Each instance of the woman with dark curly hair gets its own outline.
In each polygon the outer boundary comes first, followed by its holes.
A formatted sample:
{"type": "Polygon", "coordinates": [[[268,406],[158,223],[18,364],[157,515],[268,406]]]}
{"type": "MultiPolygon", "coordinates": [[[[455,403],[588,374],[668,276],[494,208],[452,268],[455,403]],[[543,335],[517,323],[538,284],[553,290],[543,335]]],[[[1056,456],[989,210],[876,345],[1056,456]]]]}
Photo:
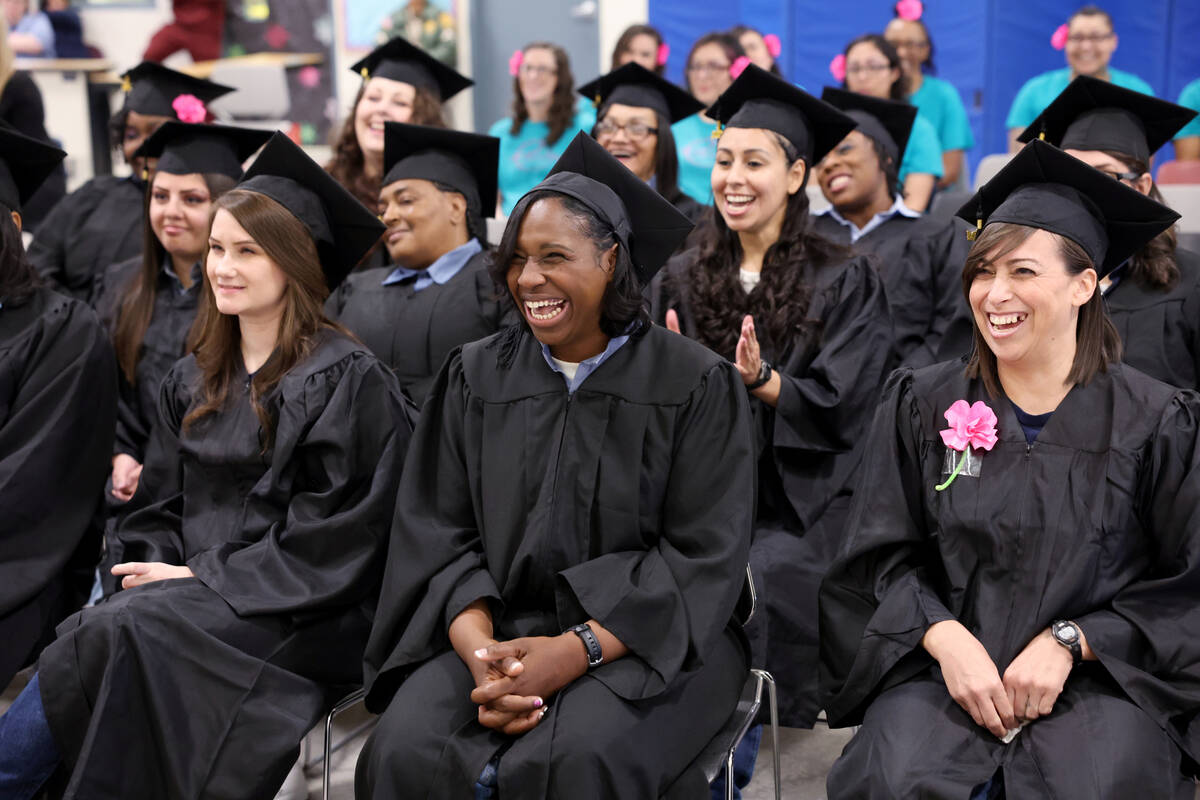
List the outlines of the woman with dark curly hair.
{"type": "Polygon", "coordinates": [[[328,172],[369,209],[378,209],[383,172],[384,123],[390,121],[441,127],[446,127],[441,105],[460,91],[473,85],[472,81],[402,38],[396,37],[381,45],[350,67],[364,78],[347,117],[333,142],[333,159],[325,166],[328,172]]]}
{"type": "Polygon", "coordinates": [[[513,79],[513,99],[512,116],[497,121],[489,129],[489,135],[500,139],[501,145],[498,177],[500,200],[504,216],[510,214],[517,200],[542,180],[577,132],[590,130],[595,123],[595,114],[592,105],[577,98],[568,55],[562,47],[548,42],[534,42],[515,52],[508,63],[513,79]]]}
{"type": "MultiPolygon", "coordinates": [[[[1147,242],[1126,262],[1103,279],[1100,284],[1109,315],[1120,333],[1124,349],[1123,361],[1156,378],[1181,389],[1200,389],[1200,255],[1177,247],[1175,230],[1171,226],[1147,242]]],[[[1165,202],[1148,168],[1153,154],[1196,115],[1196,111],[1088,76],[1077,77],[1018,138],[1024,142],[1040,137],[1156,201],[1165,202]]]]}
{"type": "Polygon", "coordinates": [[[196,123],[210,120],[206,104],[235,89],[181,73],[146,61],[122,75],[125,97],[123,107],[110,119],[110,134],[114,147],[119,147],[132,172],[125,178],[109,175],[97,176],[64,198],[47,215],[29,249],[28,257],[43,278],[59,289],[88,302],[94,301],[95,279],[111,265],[139,255],[142,247],[141,224],[145,194],[146,164],[132,155],[161,124],[172,119],[196,123]]]}
{"type": "Polygon", "coordinates": [[[850,493],[850,480],[860,462],[856,447],[891,361],[892,325],[882,283],[868,260],[811,232],[806,184],[811,167],[856,126],[854,121],[835,108],[755,66],[749,66],[707,112],[723,126],[711,180],[717,214],[699,236],[696,246],[675,258],[652,295],[656,320],[693,338],[735,363],[754,411],[758,469],[757,517],[750,559],[766,609],[751,622],[750,635],[757,665],[764,664],[781,681],[781,719],[789,726],[811,727],[816,715],[816,593],[822,573],[837,549],[850,493]]]}

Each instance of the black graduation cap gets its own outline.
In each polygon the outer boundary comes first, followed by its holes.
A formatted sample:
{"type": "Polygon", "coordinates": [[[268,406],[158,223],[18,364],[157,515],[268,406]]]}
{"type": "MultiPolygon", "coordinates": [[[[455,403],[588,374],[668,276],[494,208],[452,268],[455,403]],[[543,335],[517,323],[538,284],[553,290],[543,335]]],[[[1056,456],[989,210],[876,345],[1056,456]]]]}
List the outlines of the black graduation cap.
{"type": "Polygon", "coordinates": [[[844,112],[858,123],[858,130],[879,143],[898,167],[901,162],[917,113],[916,107],[908,103],[876,98],[833,87],[825,87],[820,98],[844,112]]]}
{"type": "Polygon", "coordinates": [[[214,173],[226,175],[236,180],[242,176],[242,164],[271,137],[272,131],[231,126],[169,121],[158,128],[134,153],[135,157],[158,158],[156,171],[179,175],[199,173],[214,173]]]}
{"type": "Polygon", "coordinates": [[[64,151],[39,140],[24,135],[0,120],[0,204],[11,210],[20,212],[22,206],[60,164],[66,155],[64,151]]]}
{"type": "Polygon", "coordinates": [[[495,216],[500,139],[494,137],[433,127],[391,122],[385,122],[384,186],[402,179],[419,179],[439,182],[450,186],[464,195],[485,218],[495,216]]]}
{"type": "Polygon", "coordinates": [[[968,231],[968,238],[991,222],[1014,223],[1042,229],[1061,235],[1077,243],[1088,253],[1102,278],[1180,218],[1176,212],[1043,141],[1035,140],[1022,150],[957,212],[957,216],[977,226],[975,231],[968,231]]]}
{"type": "Polygon", "coordinates": [[[380,238],[386,229],[382,222],[283,133],[274,132],[236,188],[262,193],[284,206],[308,228],[317,244],[328,288],[335,288],[380,238]]]}
{"type": "Polygon", "coordinates": [[[234,88],[173,70],[153,62],[145,61],[122,74],[122,87],[125,93],[123,109],[149,115],[177,118],[178,113],[173,104],[180,95],[192,95],[206,105],[216,99],[235,90],[234,88]]]}
{"type": "Polygon", "coordinates": [[[585,133],[579,131],[544,180],[531,191],[547,190],[570,196],[586,205],[612,226],[620,242],[629,252],[637,277],[646,285],[687,236],[694,226],[690,220],[585,133]]]}
{"type": "Polygon", "coordinates": [[[366,79],[380,77],[410,84],[415,87],[429,89],[444,101],[474,84],[474,82],[401,37],[395,37],[377,47],[362,59],[352,65],[351,69],[366,79]]]}
{"type": "Polygon", "coordinates": [[[757,128],[775,131],[788,139],[810,166],[817,162],[857,126],[856,121],[824,101],[764,70],[751,63],[705,113],[724,127],[757,128]]]}
{"type": "Polygon", "coordinates": [[[1195,110],[1112,84],[1096,78],[1081,75],[1075,78],[1018,137],[1022,143],[1041,138],[1063,149],[1118,151],[1148,163],[1151,156],[1198,114],[1195,110]]]}
{"type": "Polygon", "coordinates": [[[581,87],[578,92],[599,107],[604,104],[613,103],[652,109],[673,123],[703,110],[704,105],[690,94],[654,73],[634,62],[630,62],[601,76],[581,87]]]}

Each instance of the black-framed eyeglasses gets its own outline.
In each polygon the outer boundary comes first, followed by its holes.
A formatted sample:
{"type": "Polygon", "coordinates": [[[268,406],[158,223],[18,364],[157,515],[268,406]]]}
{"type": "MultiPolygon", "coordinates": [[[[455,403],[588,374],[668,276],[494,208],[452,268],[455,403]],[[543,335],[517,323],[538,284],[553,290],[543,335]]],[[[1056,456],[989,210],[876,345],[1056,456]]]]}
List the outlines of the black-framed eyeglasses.
{"type": "Polygon", "coordinates": [[[641,140],[652,134],[657,135],[660,129],[638,121],[625,124],[620,124],[606,120],[596,123],[595,130],[596,137],[615,135],[619,130],[624,130],[632,140],[641,140]]]}

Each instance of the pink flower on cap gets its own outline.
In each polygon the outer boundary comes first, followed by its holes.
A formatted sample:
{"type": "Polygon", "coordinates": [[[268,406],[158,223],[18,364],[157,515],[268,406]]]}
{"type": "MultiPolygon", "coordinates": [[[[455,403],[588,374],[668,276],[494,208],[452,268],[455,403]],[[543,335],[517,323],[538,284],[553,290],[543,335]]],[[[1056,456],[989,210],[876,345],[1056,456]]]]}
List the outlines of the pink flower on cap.
{"type": "Polygon", "coordinates": [[[837,54],[831,61],[829,65],[829,70],[832,76],[839,82],[844,82],[846,74],[846,58],[844,54],[837,54]]]}
{"type": "Polygon", "coordinates": [[[771,33],[763,36],[764,43],[768,52],[773,59],[779,57],[782,51],[782,47],[780,39],[777,34],[771,33]]]}
{"type": "Polygon", "coordinates": [[[670,50],[669,45],[665,42],[663,42],[659,45],[656,57],[656,63],[660,66],[665,66],[669,57],[670,50]]]}
{"type": "Polygon", "coordinates": [[[1051,38],[1051,45],[1056,50],[1063,50],[1067,42],[1069,30],[1068,24],[1064,23],[1055,30],[1051,38]]]}
{"type": "Polygon", "coordinates": [[[741,75],[742,73],[751,63],[750,59],[745,56],[739,56],[731,65],[729,69],[730,76],[735,79],[741,75]]]}
{"type": "Polygon", "coordinates": [[[203,123],[207,117],[207,109],[203,102],[192,94],[182,94],[175,97],[172,102],[172,106],[179,120],[186,123],[203,123]]]}
{"type": "Polygon", "coordinates": [[[909,21],[919,21],[923,13],[923,3],[919,0],[899,0],[895,8],[897,14],[899,18],[909,21]]]}
{"type": "Polygon", "coordinates": [[[510,75],[517,76],[524,59],[524,54],[522,50],[518,49],[511,56],[508,63],[510,75]]]}

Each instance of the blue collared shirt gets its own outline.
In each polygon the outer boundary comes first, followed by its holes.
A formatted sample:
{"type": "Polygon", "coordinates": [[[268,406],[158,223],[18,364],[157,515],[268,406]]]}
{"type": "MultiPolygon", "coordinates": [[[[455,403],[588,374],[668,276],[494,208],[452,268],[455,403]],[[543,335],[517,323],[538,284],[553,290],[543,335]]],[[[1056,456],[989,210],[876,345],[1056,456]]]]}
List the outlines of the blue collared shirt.
{"type": "Polygon", "coordinates": [[[482,251],[482,246],[477,239],[473,238],[468,242],[445,253],[436,260],[426,270],[415,270],[403,267],[396,267],[384,280],[382,285],[387,286],[401,282],[408,278],[417,277],[413,287],[413,292],[419,292],[435,283],[442,285],[451,280],[467,263],[472,257],[482,251]]]}
{"type": "Polygon", "coordinates": [[[832,205],[820,213],[831,216],[834,220],[850,229],[851,240],[852,244],[897,214],[911,218],[919,218],[921,214],[907,207],[898,194],[891,208],[877,214],[861,229],[857,228],[854,223],[842,217],[832,205]]]}
{"type": "Polygon", "coordinates": [[[163,260],[162,273],[169,279],[176,294],[183,295],[188,293],[198,288],[202,280],[201,269],[201,265],[199,261],[194,264],[191,273],[192,283],[190,287],[184,287],[182,282],[175,271],[169,256],[163,260]]]}
{"type": "Polygon", "coordinates": [[[568,393],[572,395],[582,382],[629,340],[630,335],[626,334],[611,339],[603,352],[593,357],[580,362],[573,378],[568,376],[552,356],[549,346],[543,343],[541,345],[544,358],[551,369],[562,375],[567,385],[568,393]]]}

